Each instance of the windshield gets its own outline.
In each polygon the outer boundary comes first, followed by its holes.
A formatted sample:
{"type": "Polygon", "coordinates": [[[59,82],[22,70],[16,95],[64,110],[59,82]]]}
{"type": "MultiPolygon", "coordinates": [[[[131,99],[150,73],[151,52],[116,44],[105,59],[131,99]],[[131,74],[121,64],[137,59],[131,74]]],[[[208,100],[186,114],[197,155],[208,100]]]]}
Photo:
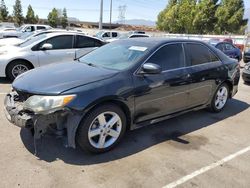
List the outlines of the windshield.
{"type": "Polygon", "coordinates": [[[22,34],[19,38],[24,40],[27,39],[35,33],[32,32],[26,32],[22,34]]]}
{"type": "Polygon", "coordinates": [[[97,33],[96,36],[96,37],[101,38],[103,33],[105,32],[101,31],[97,33]]]}
{"type": "Polygon", "coordinates": [[[16,29],[18,31],[22,31],[24,27],[25,26],[22,26],[16,29]]]}
{"type": "Polygon", "coordinates": [[[39,40],[45,39],[46,38],[46,34],[43,34],[41,35],[29,38],[25,41],[18,45],[20,47],[24,47],[28,46],[33,43],[39,40]]]}
{"type": "Polygon", "coordinates": [[[80,62],[88,64],[94,66],[98,66],[110,69],[121,70],[123,70],[133,65],[147,53],[148,49],[147,47],[141,46],[135,46],[125,43],[110,43],[86,55],[79,59],[80,62]]]}

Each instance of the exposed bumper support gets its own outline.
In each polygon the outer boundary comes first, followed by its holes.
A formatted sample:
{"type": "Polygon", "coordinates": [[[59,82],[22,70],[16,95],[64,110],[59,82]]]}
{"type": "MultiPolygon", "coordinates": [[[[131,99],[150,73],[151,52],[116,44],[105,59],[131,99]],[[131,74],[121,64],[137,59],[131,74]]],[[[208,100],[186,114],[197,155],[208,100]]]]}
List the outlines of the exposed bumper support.
{"type": "Polygon", "coordinates": [[[66,109],[55,112],[50,114],[44,115],[35,114],[31,112],[25,111],[23,108],[22,102],[17,101],[14,99],[18,99],[18,94],[14,92],[9,94],[5,96],[4,108],[5,114],[8,120],[13,124],[19,127],[23,128],[27,128],[34,129],[34,140],[39,139],[48,132],[53,133],[58,136],[64,136],[67,132],[67,147],[71,147],[75,148],[76,146],[75,141],[75,137],[78,126],[83,116],[81,113],[76,112],[66,109]]]}

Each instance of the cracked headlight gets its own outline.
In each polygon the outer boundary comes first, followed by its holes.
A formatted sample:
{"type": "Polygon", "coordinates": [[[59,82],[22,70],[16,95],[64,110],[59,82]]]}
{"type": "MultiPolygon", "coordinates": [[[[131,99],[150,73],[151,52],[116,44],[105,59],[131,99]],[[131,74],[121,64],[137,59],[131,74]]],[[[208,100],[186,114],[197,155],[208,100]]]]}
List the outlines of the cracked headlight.
{"type": "Polygon", "coordinates": [[[53,112],[61,109],[66,105],[70,103],[76,96],[77,95],[71,95],[53,96],[45,96],[36,95],[29,97],[24,103],[23,107],[27,110],[30,110],[38,114],[45,114],[53,112]]]}

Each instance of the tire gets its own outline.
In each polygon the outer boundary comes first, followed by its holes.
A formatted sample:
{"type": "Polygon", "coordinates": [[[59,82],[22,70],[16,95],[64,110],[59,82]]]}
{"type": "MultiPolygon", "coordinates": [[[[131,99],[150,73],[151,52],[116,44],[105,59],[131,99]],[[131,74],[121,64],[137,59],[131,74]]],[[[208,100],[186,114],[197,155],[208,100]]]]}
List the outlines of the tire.
{"type": "Polygon", "coordinates": [[[12,81],[19,75],[33,68],[32,67],[29,63],[25,62],[27,61],[19,60],[17,60],[12,62],[7,66],[6,73],[7,77],[12,81]],[[20,70],[18,73],[18,69],[20,70]],[[16,70],[16,75],[15,73],[16,70]]]}
{"type": "Polygon", "coordinates": [[[210,107],[210,111],[213,112],[217,113],[222,111],[225,107],[229,97],[229,88],[227,84],[225,83],[224,83],[220,85],[216,91],[211,102],[210,107]],[[222,94],[219,96],[219,91],[222,94]],[[219,97],[220,97],[220,99],[218,98],[219,97]]]}
{"type": "Polygon", "coordinates": [[[76,141],[79,147],[85,151],[93,153],[102,153],[106,152],[110,150],[118,144],[123,136],[126,130],[126,121],[127,123],[126,117],[124,113],[118,106],[111,104],[104,104],[94,109],[84,117],[83,121],[79,125],[76,136],[76,141]],[[116,123],[111,123],[111,119],[115,120],[116,123]],[[108,127],[113,124],[114,126],[108,127]],[[110,135],[116,135],[113,137],[110,135]]]}

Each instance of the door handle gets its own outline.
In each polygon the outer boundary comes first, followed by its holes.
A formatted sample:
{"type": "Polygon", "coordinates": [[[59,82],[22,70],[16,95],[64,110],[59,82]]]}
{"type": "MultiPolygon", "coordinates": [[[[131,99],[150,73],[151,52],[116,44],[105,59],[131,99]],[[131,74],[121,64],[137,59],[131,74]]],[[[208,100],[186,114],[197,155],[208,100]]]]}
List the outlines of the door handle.
{"type": "Polygon", "coordinates": [[[190,78],[191,76],[192,75],[188,74],[187,73],[186,78],[190,78]]]}
{"type": "Polygon", "coordinates": [[[67,52],[66,54],[70,55],[74,54],[74,52],[67,52]]]}

